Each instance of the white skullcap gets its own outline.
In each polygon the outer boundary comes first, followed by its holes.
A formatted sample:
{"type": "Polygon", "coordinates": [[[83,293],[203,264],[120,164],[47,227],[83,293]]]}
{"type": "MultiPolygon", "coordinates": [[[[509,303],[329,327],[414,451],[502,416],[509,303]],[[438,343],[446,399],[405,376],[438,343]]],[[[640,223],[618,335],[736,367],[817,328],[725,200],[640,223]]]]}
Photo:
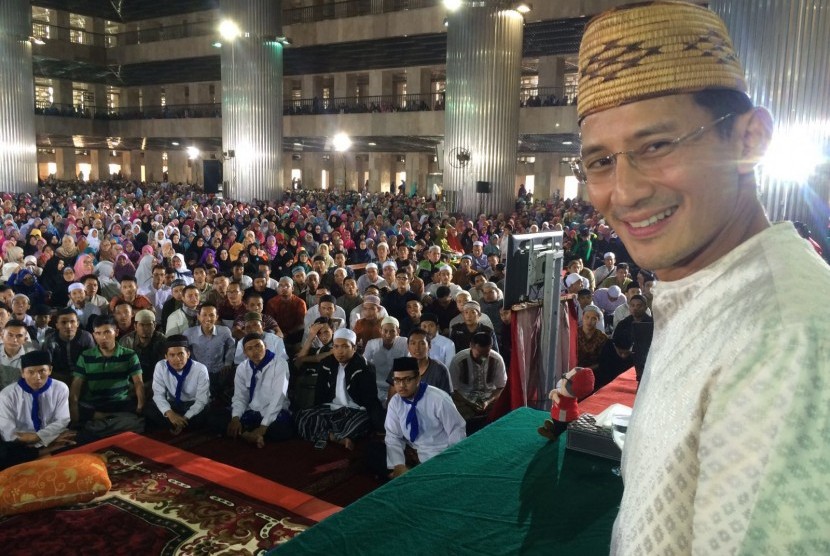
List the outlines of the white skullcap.
{"type": "Polygon", "coordinates": [[[604,318],[602,312],[597,306],[593,304],[590,304],[583,308],[583,315],[589,312],[593,312],[597,314],[600,318],[604,318]]]}
{"type": "Polygon", "coordinates": [[[434,245],[433,245],[428,248],[428,251],[436,251],[440,252],[441,250],[440,246],[434,245]]]}
{"type": "Polygon", "coordinates": [[[68,291],[70,292],[78,290],[84,290],[84,286],[82,284],[75,282],[74,282],[68,286],[68,291]]]}
{"type": "Polygon", "coordinates": [[[367,303],[379,306],[381,305],[379,296],[370,295],[366,295],[364,299],[363,305],[367,304],[367,303]]]}
{"type": "Polygon", "coordinates": [[[307,279],[313,276],[319,279],[320,278],[319,274],[315,271],[312,271],[307,274],[307,279]]]}
{"type": "Polygon", "coordinates": [[[378,267],[376,263],[368,263],[365,268],[366,270],[371,269],[377,269],[378,267]]]}
{"type": "Polygon", "coordinates": [[[452,272],[452,267],[448,265],[445,264],[440,266],[439,265],[438,270],[441,271],[446,270],[450,272],[452,272]]]}
{"type": "Polygon", "coordinates": [[[616,298],[620,296],[622,292],[620,287],[616,285],[612,286],[608,288],[608,293],[609,297],[616,298]]]}
{"type": "Polygon", "coordinates": [[[603,256],[603,258],[615,258],[615,254],[612,252],[606,252],[603,256]]]}
{"type": "Polygon", "coordinates": [[[484,245],[483,242],[479,241],[475,241],[473,244],[473,246],[482,246],[484,245]]]}
{"type": "Polygon", "coordinates": [[[395,262],[393,261],[387,261],[383,263],[383,268],[392,267],[396,269],[397,271],[397,266],[395,262]]]}
{"type": "Polygon", "coordinates": [[[570,273],[565,279],[565,284],[568,288],[578,281],[581,281],[581,276],[575,273],[570,273]]]}
{"type": "Polygon", "coordinates": [[[356,345],[357,339],[356,333],[347,328],[342,328],[337,330],[334,334],[334,339],[345,339],[351,343],[352,345],[356,345]]]}
{"type": "Polygon", "coordinates": [[[498,290],[498,287],[496,283],[490,282],[486,282],[482,285],[482,289],[491,289],[498,290]]]}
{"type": "Polygon", "coordinates": [[[398,328],[400,327],[399,322],[397,318],[390,316],[388,316],[383,318],[381,322],[381,326],[388,324],[392,324],[396,327],[398,328]]]}

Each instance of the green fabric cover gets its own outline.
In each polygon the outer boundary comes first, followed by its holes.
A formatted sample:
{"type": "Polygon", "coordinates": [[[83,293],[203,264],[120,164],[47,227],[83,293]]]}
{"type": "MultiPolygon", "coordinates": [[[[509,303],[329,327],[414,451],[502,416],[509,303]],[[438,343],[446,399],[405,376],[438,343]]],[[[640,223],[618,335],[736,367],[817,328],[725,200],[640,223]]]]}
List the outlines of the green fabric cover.
{"type": "Polygon", "coordinates": [[[550,414],[527,408],[520,408],[403,476],[390,482],[274,550],[272,554],[369,555],[471,555],[496,554],[593,555],[608,554],[611,529],[621,500],[622,482],[615,472],[615,462],[565,449],[565,435],[553,444],[535,431],[550,414]]]}

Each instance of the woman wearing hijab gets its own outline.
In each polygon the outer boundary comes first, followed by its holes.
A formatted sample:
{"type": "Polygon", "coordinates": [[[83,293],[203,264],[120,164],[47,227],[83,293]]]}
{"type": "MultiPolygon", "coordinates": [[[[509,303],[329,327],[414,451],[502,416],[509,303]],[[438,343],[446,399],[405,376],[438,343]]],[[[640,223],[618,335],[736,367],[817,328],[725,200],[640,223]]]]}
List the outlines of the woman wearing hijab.
{"type": "Polygon", "coordinates": [[[100,246],[100,239],[99,235],[100,233],[98,229],[93,227],[89,231],[86,236],[86,249],[90,250],[93,253],[98,253],[100,246]]]}
{"type": "Polygon", "coordinates": [[[371,262],[372,256],[368,248],[367,243],[365,239],[361,239],[356,249],[352,250],[349,260],[350,264],[359,264],[371,262]]]}
{"type": "Polygon", "coordinates": [[[172,258],[172,267],[176,273],[176,277],[185,281],[186,285],[193,284],[193,276],[191,271],[187,267],[184,255],[177,252],[172,258]]]}
{"type": "Polygon", "coordinates": [[[135,245],[132,240],[128,239],[124,239],[122,243],[123,249],[123,254],[127,256],[130,261],[133,265],[137,265],[140,260],[141,253],[135,249],[135,245]]]}
{"type": "Polygon", "coordinates": [[[68,288],[75,280],[75,273],[73,267],[67,265],[62,270],[59,280],[56,280],[52,287],[47,289],[51,292],[50,301],[50,306],[57,308],[61,308],[66,307],[69,301],[69,295],[68,288]]]}
{"type": "Polygon", "coordinates": [[[229,274],[232,269],[232,262],[229,255],[227,248],[221,247],[217,252],[216,262],[220,271],[224,274],[229,274]]]}
{"type": "Polygon", "coordinates": [[[94,274],[95,270],[95,260],[92,254],[83,254],[78,256],[74,266],[74,272],[77,279],[79,279],[90,274],[94,274]]]}
{"type": "Polygon", "coordinates": [[[199,236],[200,237],[196,238],[185,252],[184,254],[187,261],[193,261],[197,263],[201,260],[203,253],[205,249],[205,241],[203,237],[199,236]]]}
{"type": "Polygon", "coordinates": [[[75,239],[70,235],[64,235],[62,239],[60,247],[57,248],[55,252],[56,256],[64,260],[65,263],[72,265],[74,264],[79,253],[78,249],[75,243],[75,239]]]}
{"type": "Polygon", "coordinates": [[[114,267],[114,278],[120,283],[125,276],[134,276],[136,273],[136,269],[126,254],[122,253],[116,257],[116,261],[114,267]]]}
{"type": "Polygon", "coordinates": [[[136,279],[138,290],[144,291],[152,285],[152,271],[156,263],[153,247],[149,246],[145,246],[142,250],[142,254],[135,272],[136,279]]]}
{"type": "Polygon", "coordinates": [[[199,258],[198,264],[207,268],[213,267],[214,268],[219,269],[219,266],[216,260],[216,254],[213,248],[205,248],[200,259],[199,258]]]}
{"type": "Polygon", "coordinates": [[[36,276],[29,270],[24,268],[11,276],[6,284],[11,287],[15,294],[23,294],[29,297],[31,306],[42,304],[46,304],[48,293],[38,281],[36,276]]]}

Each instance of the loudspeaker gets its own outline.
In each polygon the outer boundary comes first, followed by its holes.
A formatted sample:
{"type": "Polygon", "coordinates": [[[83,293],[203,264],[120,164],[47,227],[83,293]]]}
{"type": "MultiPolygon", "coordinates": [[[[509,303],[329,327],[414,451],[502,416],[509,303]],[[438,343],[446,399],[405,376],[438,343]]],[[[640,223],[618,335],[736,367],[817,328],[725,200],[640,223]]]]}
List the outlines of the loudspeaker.
{"type": "Polygon", "coordinates": [[[487,194],[492,193],[491,182],[485,181],[476,181],[476,193],[484,194],[487,193],[487,194]]]}
{"type": "Polygon", "coordinates": [[[205,193],[212,194],[219,193],[219,188],[223,181],[223,170],[221,161],[217,160],[203,160],[203,165],[204,187],[205,193]]]}

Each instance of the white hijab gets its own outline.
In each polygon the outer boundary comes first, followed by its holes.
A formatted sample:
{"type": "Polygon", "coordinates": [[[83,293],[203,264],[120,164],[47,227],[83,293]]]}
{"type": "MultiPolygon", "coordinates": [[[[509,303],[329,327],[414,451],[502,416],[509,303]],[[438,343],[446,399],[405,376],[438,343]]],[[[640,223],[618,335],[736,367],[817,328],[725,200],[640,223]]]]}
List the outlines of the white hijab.
{"type": "Polygon", "coordinates": [[[136,278],[138,290],[145,291],[149,289],[152,285],[152,272],[156,262],[154,255],[148,253],[142,256],[137,267],[135,276],[136,278]]]}

